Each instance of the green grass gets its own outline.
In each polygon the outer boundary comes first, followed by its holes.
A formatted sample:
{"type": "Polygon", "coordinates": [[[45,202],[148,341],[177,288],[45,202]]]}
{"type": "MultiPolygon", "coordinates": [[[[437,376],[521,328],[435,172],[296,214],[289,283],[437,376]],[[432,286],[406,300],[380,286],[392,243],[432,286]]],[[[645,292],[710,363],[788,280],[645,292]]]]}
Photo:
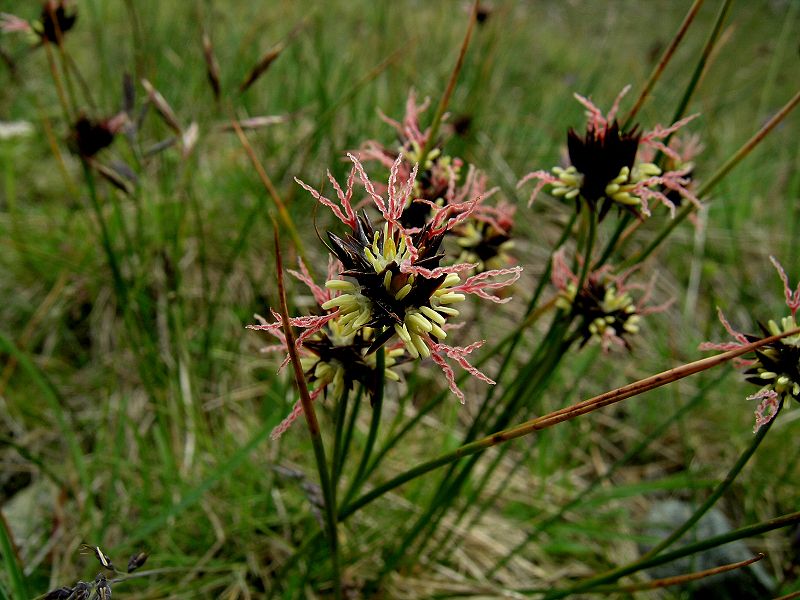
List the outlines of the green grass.
{"type": "MultiPolygon", "coordinates": [[[[176,146],[142,161],[142,151],[172,135],[151,107],[133,147],[121,136],[99,161],[125,161],[140,177],[135,193],[124,196],[94,174],[95,200],[78,160],[66,149],[67,128],[42,47],[32,51],[21,38],[3,35],[0,47],[15,63],[15,72],[0,63],[0,116],[34,123],[34,135],[0,142],[0,439],[14,442],[1,449],[0,503],[12,501],[11,474],[31,474],[31,485],[54,482],[51,504],[33,527],[54,537],[50,549],[15,538],[23,576],[5,551],[0,593],[15,598],[94,577],[98,565],[76,551],[81,542],[100,545],[116,562],[145,547],[151,554],[147,567],[169,571],[115,586],[115,598],[263,597],[277,570],[318,526],[309,504],[309,488],[318,482],[302,422],[275,444],[266,437],[295,401],[289,370],[276,374],[277,361],[257,351],[266,338],[243,327],[277,305],[271,219],[278,214],[234,132],[220,131],[232,116],[282,115],[287,120],[246,135],[285,204],[320,275],[326,255],[314,232],[334,223],[291,178],[321,186],[327,167],[341,180],[346,170],[343,153],[372,138],[391,143],[395,134],[377,115],[401,116],[409,87],[433,100],[430,119],[456,59],[469,14],[460,2],[171,2],[78,0],[79,20],[65,44],[86,81],[96,112],[73,80],[79,106],[102,118],[121,108],[123,73],[132,75],[141,106],[144,76],[165,96],[183,126],[199,124],[198,144],[185,160],[176,146]],[[206,78],[200,37],[209,33],[221,68],[222,101],[215,102],[206,78]],[[287,46],[266,74],[242,95],[236,89],[259,57],[281,41],[287,46]]],[[[496,564],[539,523],[603,477],[605,470],[645,439],[645,448],[543,535],[534,537],[492,584],[497,588],[565,587],[566,578],[604,571],[635,555],[640,519],[654,500],[666,497],[703,500],[752,439],[752,388],[733,375],[705,387],[715,374],[654,391],[619,406],[489,453],[462,490],[467,499],[495,498],[478,520],[467,501],[459,505],[471,526],[452,535],[453,553],[438,551],[433,536],[420,567],[384,581],[387,597],[413,597],[456,581],[482,589],[472,562],[496,564]],[[480,470],[495,458],[499,469],[481,490],[480,470]],[[661,424],[688,402],[693,406],[664,429],[661,424]]],[[[558,165],[567,127],[583,124],[582,109],[571,93],[589,94],[603,108],[630,82],[629,107],[690,3],[520,3],[497,1],[487,23],[477,28],[449,109],[453,118],[470,116],[471,128],[448,148],[483,169],[518,208],[515,253],[525,272],[506,311],[474,319],[459,334],[466,340],[488,337],[491,346],[516,326],[571,208],[542,194],[531,209],[515,184],[528,171],[558,165]]],[[[778,256],[794,282],[800,274],[798,117],[790,116],[713,191],[704,241],[686,221],[642,270],[658,274],[657,300],[677,299],[669,310],[649,317],[630,354],[573,354],[553,377],[548,393],[520,412],[525,419],[700,356],[698,342],[725,338],[713,309],[721,305],[735,327],[748,331],[784,310],[779,281],[766,257],[778,256]],[[690,284],[697,300],[686,304],[690,284]]],[[[691,126],[707,146],[696,162],[697,178],[708,177],[796,92],[798,3],[736,3],[688,110],[702,114],[691,126]]],[[[797,410],[783,414],[721,504],[738,528],[797,509],[797,410]]],[[[380,570],[388,538],[418,518],[442,475],[398,488],[340,526],[345,586],[359,588],[380,570]]],[[[371,481],[381,481],[459,445],[486,391],[481,383],[466,382],[467,404],[448,397],[388,454],[371,481]]],[[[719,5],[708,1],[638,119],[646,126],[670,121],[719,5]]],[[[409,414],[447,387],[438,372],[425,365],[405,375],[415,394],[387,390],[377,448],[385,443],[400,406],[409,414]]],[[[322,545],[288,569],[285,596],[330,592],[330,569],[322,545]]],[[[511,382],[546,331],[544,321],[527,332],[510,364],[511,382]]],[[[768,538],[770,569],[789,559],[789,534],[779,531],[768,538]]],[[[362,399],[351,455],[366,446],[371,411],[362,399]]],[[[630,250],[641,249],[669,220],[662,211],[645,224],[630,250]]],[[[313,304],[300,284],[287,281],[293,315],[313,304]]],[[[38,7],[0,0],[0,10],[35,17],[38,7]]],[[[333,432],[331,405],[319,405],[324,433],[333,432]]],[[[280,229],[287,262],[295,262],[287,231],[280,229]]],[[[498,357],[488,357],[487,373],[497,372],[498,357]]],[[[606,240],[612,231],[607,221],[598,235],[606,240]]]]}

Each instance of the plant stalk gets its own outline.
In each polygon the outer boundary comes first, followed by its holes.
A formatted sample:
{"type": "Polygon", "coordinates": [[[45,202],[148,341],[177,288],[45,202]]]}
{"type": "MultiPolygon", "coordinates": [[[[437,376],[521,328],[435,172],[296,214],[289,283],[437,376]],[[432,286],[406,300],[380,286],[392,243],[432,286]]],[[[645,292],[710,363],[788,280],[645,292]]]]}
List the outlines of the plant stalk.
{"type": "Polygon", "coordinates": [[[341,576],[339,558],[335,496],[328,470],[324,447],[319,424],[307,386],[304,373],[297,352],[289,315],[283,278],[283,270],[282,257],[279,242],[277,223],[274,223],[274,237],[279,299],[282,322],[287,348],[293,368],[303,410],[311,438],[325,504],[325,520],[334,574],[334,595],[337,600],[342,599],[341,576]]]}

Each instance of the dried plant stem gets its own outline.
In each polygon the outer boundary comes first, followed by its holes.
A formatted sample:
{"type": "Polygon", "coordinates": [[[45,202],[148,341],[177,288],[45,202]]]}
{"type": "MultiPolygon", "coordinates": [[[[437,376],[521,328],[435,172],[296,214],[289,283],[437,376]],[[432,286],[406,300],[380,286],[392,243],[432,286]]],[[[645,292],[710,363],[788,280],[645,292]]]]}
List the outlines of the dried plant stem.
{"type": "Polygon", "coordinates": [[[687,521],[677,528],[667,537],[643,555],[642,559],[652,558],[670,546],[699,521],[702,516],[710,509],[731,485],[757,449],[775,420],[774,417],[770,422],[759,428],[758,432],[754,435],[749,445],[731,468],[723,481],[716,487],[712,493],[701,506],[697,508],[687,521]]]}
{"type": "Polygon", "coordinates": [[[291,327],[283,278],[282,254],[280,249],[277,222],[273,225],[276,257],[277,276],[280,311],[286,343],[291,362],[294,372],[303,411],[311,438],[325,504],[325,520],[334,574],[334,595],[337,600],[342,597],[339,557],[335,497],[327,466],[325,451],[318,420],[308,390],[304,373],[295,346],[294,334],[291,327]]]}
{"type": "Polygon", "coordinates": [[[272,181],[261,164],[252,147],[237,118],[232,115],[230,122],[247,154],[259,178],[275,204],[281,219],[289,234],[300,256],[308,269],[313,273],[311,260],[310,262],[304,249],[304,246],[293,221],[272,181]]]}
{"type": "Polygon", "coordinates": [[[453,451],[421,464],[398,475],[347,505],[338,514],[342,520],[387,492],[405,483],[437,468],[503,443],[539,431],[610,405],[722,364],[732,359],[788,336],[800,333],[800,327],[776,336],[771,336],[736,349],[674,368],[605,393],[537,418],[532,419],[521,424],[492,434],[474,442],[466,444],[453,451]]]}
{"type": "Polygon", "coordinates": [[[502,568],[519,552],[539,534],[545,531],[554,524],[561,521],[565,514],[570,510],[576,507],[586,498],[602,483],[609,480],[616,471],[633,457],[637,456],[674,423],[704,399],[707,391],[717,385],[726,375],[721,374],[699,389],[695,396],[659,425],[643,440],[628,450],[625,454],[612,464],[602,476],[594,480],[578,494],[566,503],[561,505],[555,513],[534,524],[533,528],[522,541],[515,546],[487,572],[487,577],[491,578],[496,572],[502,568]]]}
{"type": "Polygon", "coordinates": [[[763,559],[766,555],[762,553],[758,553],[757,555],[749,559],[687,574],[664,578],[656,579],[641,583],[623,586],[605,587],[598,586],[594,591],[603,593],[612,592],[632,592],[656,589],[684,584],[722,573],[742,568],[750,565],[763,559]]]}
{"type": "Polygon", "coordinates": [[[456,63],[451,74],[445,91],[438,105],[431,124],[428,137],[420,154],[419,163],[423,169],[429,153],[433,148],[444,115],[447,109],[457,81],[462,68],[474,27],[477,20],[477,16],[479,5],[479,0],[474,0],[470,13],[468,25],[459,53],[456,63]]]}
{"type": "MultiPolygon", "coordinates": [[[[706,195],[764,139],[768,134],[794,110],[800,102],[800,91],[798,91],[789,101],[730,158],[698,189],[698,196],[702,197],[706,195]]],[[[679,219],[683,215],[679,215],[679,219]]]]}
{"type": "Polygon", "coordinates": [[[647,560],[640,560],[605,574],[588,579],[572,587],[545,594],[545,600],[555,600],[576,594],[616,580],[626,575],[657,566],[741,539],[755,536],[800,522],[800,512],[794,512],[763,522],[748,526],[684,546],[671,552],[654,557],[647,560]]]}
{"type": "Polygon", "coordinates": [[[656,65],[625,121],[622,129],[627,129],[632,123],[648,96],[657,81],[659,80],[665,69],[695,18],[705,0],[696,0],[690,8],[676,34],[656,65]]]}
{"type": "MultiPolygon", "coordinates": [[[[765,137],[796,108],[800,101],[800,91],[798,91],[783,107],[716,171],[698,190],[697,195],[701,200],[710,193],[715,186],[748,155],[752,152],[765,137]]],[[[668,223],[645,249],[622,264],[623,268],[632,266],[643,261],[656,250],[678,225],[695,210],[694,204],[688,203],[674,219],[668,223]]],[[[630,228],[619,242],[621,243],[633,232],[630,228]]],[[[632,227],[636,228],[637,224],[632,227]]]]}

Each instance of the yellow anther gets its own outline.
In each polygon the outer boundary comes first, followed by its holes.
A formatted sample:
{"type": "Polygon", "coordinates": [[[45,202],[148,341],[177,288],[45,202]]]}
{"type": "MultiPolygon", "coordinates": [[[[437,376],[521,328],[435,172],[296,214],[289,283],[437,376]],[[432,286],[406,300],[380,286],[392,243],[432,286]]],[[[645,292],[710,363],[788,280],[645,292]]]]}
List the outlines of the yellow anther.
{"type": "Polygon", "coordinates": [[[446,323],[446,319],[440,314],[431,308],[427,306],[421,306],[420,310],[425,316],[434,321],[440,325],[444,325],[446,323]]]}
{"type": "Polygon", "coordinates": [[[406,297],[411,290],[412,290],[412,286],[408,283],[402,287],[395,295],[395,299],[397,300],[401,300],[406,297]]]}

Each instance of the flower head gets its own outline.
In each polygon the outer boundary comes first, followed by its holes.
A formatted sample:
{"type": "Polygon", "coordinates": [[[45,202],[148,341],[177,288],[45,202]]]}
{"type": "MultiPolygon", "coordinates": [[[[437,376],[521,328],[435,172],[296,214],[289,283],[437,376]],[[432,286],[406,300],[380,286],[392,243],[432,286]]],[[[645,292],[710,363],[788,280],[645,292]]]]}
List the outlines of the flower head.
{"type": "MultiPolygon", "coordinates": [[[[337,320],[338,312],[325,314],[320,306],[337,297],[338,293],[320,286],[313,281],[305,265],[300,261],[300,271],[289,270],[291,274],[308,286],[322,314],[290,318],[290,325],[300,328],[302,332],[294,342],[303,370],[312,389],[311,396],[313,401],[330,390],[335,398],[340,398],[344,392],[352,390],[358,383],[373,399],[379,379],[375,355],[368,352],[376,331],[367,327],[351,332],[337,320]]],[[[250,329],[266,331],[279,340],[278,344],[265,347],[261,351],[268,352],[278,351],[287,353],[281,367],[289,362],[287,343],[280,314],[273,311],[274,322],[270,323],[258,315],[259,324],[246,326],[250,329]]],[[[384,363],[384,377],[397,382],[400,376],[391,369],[400,362],[405,352],[401,344],[388,347],[384,363]]],[[[272,438],[278,438],[302,413],[302,404],[298,401],[290,413],[273,431],[272,438]]],[[[329,263],[329,277],[333,277],[341,266],[331,259],[329,263]]]]}
{"type": "Polygon", "coordinates": [[[604,267],[588,274],[582,288],[578,291],[579,277],[568,267],[563,248],[553,255],[552,281],[559,291],[555,306],[566,311],[570,311],[580,320],[578,332],[582,346],[593,340],[600,344],[604,352],[608,352],[613,346],[631,348],[627,337],[639,333],[642,316],[665,310],[671,302],[656,306],[649,306],[648,302],[652,293],[653,281],[646,285],[629,284],[626,279],[632,274],[633,270],[614,276],[609,267],[604,267]],[[632,292],[641,291],[642,295],[635,301],[632,292]]]}
{"type": "Polygon", "coordinates": [[[570,128],[567,134],[567,146],[570,164],[566,167],[555,167],[550,171],[536,171],[528,174],[519,182],[518,187],[531,180],[538,180],[528,203],[533,201],[544,186],[549,185],[551,195],[575,201],[577,210],[584,204],[602,220],[613,206],[628,211],[639,217],[650,215],[648,201],[653,200],[666,204],[674,214],[675,204],[668,196],[671,191],[696,203],[700,203],[687,188],[691,167],[664,171],[653,162],[637,161],[637,153],[642,149],[653,149],[674,158],[677,154],[661,141],[692,120],[695,116],[681,120],[666,128],[658,126],[649,131],[641,131],[637,125],[625,130],[616,118],[620,101],[629,89],[628,85],[618,96],[609,112],[605,115],[588,98],[575,94],[576,99],[587,109],[587,126],[583,135],[570,128]]]}
{"type": "Polygon", "coordinates": [[[93,120],[82,114],[73,126],[68,142],[72,151],[86,158],[93,157],[101,150],[111,145],[116,134],[120,131],[127,121],[127,115],[123,112],[113,117],[101,120],[93,120]]]}
{"type": "Polygon", "coordinates": [[[501,268],[513,262],[513,258],[508,254],[515,244],[512,238],[513,219],[516,207],[506,202],[501,201],[496,206],[482,205],[475,211],[474,216],[453,230],[453,234],[462,252],[456,262],[466,262],[478,264],[476,270],[481,271],[501,268]]]}
{"type": "Polygon", "coordinates": [[[467,262],[477,264],[477,271],[503,267],[512,262],[507,252],[512,248],[511,237],[514,208],[507,204],[489,205],[486,201],[498,191],[497,187],[489,188],[486,174],[470,166],[464,174],[464,162],[459,158],[445,154],[443,141],[437,141],[423,158],[423,150],[430,139],[430,129],[422,129],[419,116],[429,107],[429,98],[418,105],[414,90],[411,90],[406,104],[406,114],[400,122],[381,114],[382,118],[396,130],[399,146],[387,147],[374,140],[367,141],[356,155],[362,161],[376,161],[388,168],[397,168],[399,179],[407,179],[411,174],[410,165],[419,164],[411,195],[407,198],[399,220],[400,224],[409,231],[421,229],[433,215],[446,208],[451,216],[464,211],[471,214],[459,226],[448,229],[444,234],[455,236],[460,252],[456,262],[467,262]]]}
{"type": "MultiPolygon", "coordinates": [[[[405,228],[421,228],[431,215],[433,207],[446,205],[455,195],[456,182],[460,179],[463,160],[444,154],[442,141],[437,141],[429,149],[414,181],[413,198],[409,197],[399,220],[405,228]]],[[[359,159],[365,161],[376,161],[388,168],[392,168],[399,157],[403,159],[399,166],[399,176],[406,179],[410,174],[410,165],[419,164],[423,159],[423,151],[430,137],[430,128],[423,129],[420,123],[420,114],[426,111],[430,104],[429,97],[418,105],[415,91],[411,89],[406,104],[406,111],[402,121],[397,121],[380,112],[381,118],[396,130],[398,144],[393,147],[385,146],[375,140],[368,140],[357,153],[359,159]]]]}
{"type": "Polygon", "coordinates": [[[0,13],[0,30],[7,32],[17,32],[33,34],[42,42],[58,43],[65,33],[73,28],[77,19],[77,12],[68,0],[47,0],[43,3],[39,21],[29,22],[19,17],[6,13],[0,13]]]}
{"type": "Polygon", "coordinates": [[[520,267],[487,271],[462,280],[460,274],[473,269],[476,264],[464,263],[441,266],[444,255],[440,250],[444,235],[467,219],[474,211],[477,201],[466,207],[460,204],[434,208],[433,215],[422,227],[406,228],[401,219],[404,208],[414,194],[417,166],[412,168],[408,177],[401,178],[403,160],[400,155],[392,165],[385,196],[379,194],[356,156],[348,155],[353,165],[345,190],[328,174],[339,201],[338,205],[301,181],[296,180],[320,202],[329,207],[349,230],[342,236],[329,231],[330,250],[342,264],[342,270],[326,282],[326,288],[340,293],[322,304],[323,309],[335,312],[335,320],[343,335],[350,336],[365,328],[375,332],[367,350],[368,354],[392,340],[398,340],[412,358],[432,358],[444,370],[453,391],[463,400],[463,393],[456,387],[451,368],[444,369],[445,357],[456,360],[461,366],[485,381],[491,381],[468,364],[466,356],[481,343],[461,348],[448,346],[442,343],[450,326],[449,320],[460,315],[456,306],[470,293],[499,303],[506,302],[490,292],[506,287],[518,279],[521,271],[520,267]],[[383,226],[373,224],[366,212],[357,215],[352,207],[353,187],[357,174],[368,196],[383,217],[383,226]],[[496,276],[509,276],[505,281],[492,281],[496,276]]]}
{"type": "MultiPolygon", "coordinates": [[[[787,407],[793,399],[800,402],[800,334],[795,334],[765,345],[754,351],[753,358],[740,360],[735,363],[743,368],[746,381],[762,387],[759,391],[747,397],[748,400],[761,400],[755,412],[756,418],[755,431],[771,421],[777,414],[782,405],[787,407]]],[[[797,312],[800,307],[800,282],[795,290],[791,290],[788,277],[784,269],[774,257],[769,257],[783,283],[786,304],[790,311],[790,315],[784,317],[779,321],[769,320],[766,325],[760,324],[762,336],[741,333],[732,327],[721,310],[718,310],[719,319],[726,331],[735,339],[731,342],[715,343],[708,342],[701,344],[700,348],[707,350],[733,350],[768,336],[778,335],[797,329],[797,312]]]]}

